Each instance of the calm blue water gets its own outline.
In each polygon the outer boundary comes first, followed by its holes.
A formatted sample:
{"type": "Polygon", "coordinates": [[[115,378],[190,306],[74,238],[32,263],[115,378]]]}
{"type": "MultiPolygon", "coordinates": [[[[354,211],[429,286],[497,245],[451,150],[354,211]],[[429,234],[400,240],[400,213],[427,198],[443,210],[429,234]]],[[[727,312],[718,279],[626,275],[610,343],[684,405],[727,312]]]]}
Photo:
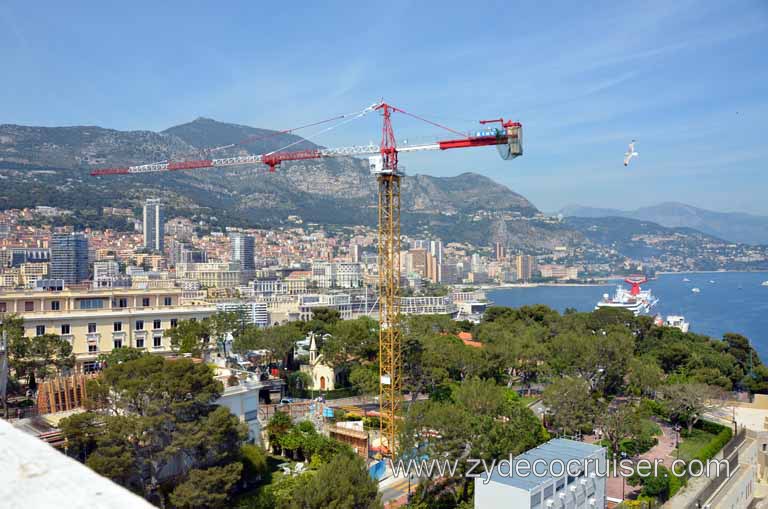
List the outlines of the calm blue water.
{"type": "MultiPolygon", "coordinates": [[[[642,287],[651,289],[660,300],[653,311],[665,317],[671,314],[684,315],[691,325],[690,331],[719,338],[726,332],[735,332],[748,336],[764,361],[768,361],[768,287],[761,286],[761,282],[768,280],[768,272],[758,273],[721,273],[675,274],[662,275],[642,287]],[[690,291],[694,287],[700,288],[701,292],[697,294],[690,291]],[[688,278],[691,282],[684,282],[683,278],[688,278]]],[[[488,291],[487,296],[494,304],[515,307],[533,304],[545,304],[561,312],[570,306],[581,311],[591,311],[604,293],[614,293],[614,286],[588,287],[549,287],[513,288],[488,291]]]]}

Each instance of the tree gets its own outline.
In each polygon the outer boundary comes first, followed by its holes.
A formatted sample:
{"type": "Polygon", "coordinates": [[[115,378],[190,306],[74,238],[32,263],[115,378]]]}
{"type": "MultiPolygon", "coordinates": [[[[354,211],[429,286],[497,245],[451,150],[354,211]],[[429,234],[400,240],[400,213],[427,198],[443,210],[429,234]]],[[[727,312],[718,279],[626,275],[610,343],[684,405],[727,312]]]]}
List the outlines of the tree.
{"type": "Polygon", "coordinates": [[[602,431],[605,438],[609,443],[609,448],[615,458],[620,451],[622,441],[626,439],[636,439],[642,432],[642,424],[640,411],[630,403],[622,403],[610,407],[605,411],[600,413],[597,419],[597,423],[602,431]]]}
{"type": "MultiPolygon", "coordinates": [[[[507,397],[506,389],[496,385],[494,381],[474,377],[455,385],[448,399],[440,401],[420,401],[412,403],[399,436],[401,453],[406,460],[411,455],[427,454],[431,457],[458,461],[460,475],[464,472],[467,457],[489,461],[495,459],[507,458],[542,443],[548,437],[539,420],[522,402],[507,397]]],[[[464,500],[468,500],[469,478],[458,477],[448,482],[457,484],[464,500]]]]}
{"type": "Polygon", "coordinates": [[[649,396],[653,395],[662,382],[663,372],[654,358],[649,356],[631,358],[629,363],[628,374],[628,388],[631,393],[637,396],[649,396]]]}
{"type": "MultiPolygon", "coordinates": [[[[192,470],[201,470],[195,477],[206,478],[219,489],[226,486],[224,474],[233,472],[228,466],[235,462],[240,469],[240,445],[247,435],[247,428],[226,408],[211,404],[220,396],[223,388],[206,365],[193,363],[190,359],[168,360],[158,356],[146,355],[105,368],[94,387],[105,408],[91,419],[69,420],[65,428],[65,437],[73,439],[79,452],[90,446],[94,436],[96,445],[87,456],[86,464],[97,472],[157,503],[164,501],[159,487],[166,479],[169,465],[175,465],[175,473],[183,485],[192,470]],[[211,470],[215,467],[228,467],[224,470],[211,470]]],[[[193,483],[180,490],[176,495],[190,501],[203,494],[190,492],[193,483]]]]}
{"type": "Polygon", "coordinates": [[[351,371],[349,377],[349,381],[356,390],[358,394],[368,395],[377,393],[379,389],[379,378],[378,369],[374,366],[356,366],[351,371]]]}
{"type": "Polygon", "coordinates": [[[255,326],[249,326],[239,335],[234,339],[233,348],[235,352],[243,354],[255,350],[266,350],[269,354],[270,359],[282,361],[287,366],[294,348],[297,340],[302,334],[294,322],[288,324],[262,329],[255,326]]]}
{"type": "Polygon", "coordinates": [[[311,376],[307,373],[302,371],[298,371],[290,374],[287,379],[288,390],[291,395],[298,396],[302,390],[307,391],[312,387],[313,382],[311,376]]]}
{"type": "Polygon", "coordinates": [[[267,461],[267,454],[265,450],[258,446],[253,444],[244,444],[240,447],[241,459],[243,466],[243,479],[246,484],[260,480],[265,475],[268,473],[269,469],[267,461]]]}
{"type": "Polygon", "coordinates": [[[96,448],[97,438],[101,433],[98,427],[100,420],[99,416],[91,412],[83,412],[74,414],[60,421],[59,426],[63,436],[66,440],[66,450],[68,455],[77,459],[82,462],[86,461],[89,454],[96,448]]]}
{"type": "Polygon", "coordinates": [[[164,332],[164,336],[170,338],[171,345],[174,350],[183,353],[189,353],[196,357],[200,357],[205,349],[210,345],[211,331],[210,323],[206,320],[199,321],[187,320],[181,320],[176,327],[168,329],[164,332]]]}
{"type": "Polygon", "coordinates": [[[273,450],[279,450],[281,440],[290,430],[293,424],[289,415],[283,412],[276,411],[270,419],[267,425],[267,431],[269,443],[273,450]]]}
{"type": "Polygon", "coordinates": [[[317,308],[312,311],[312,318],[304,326],[304,331],[313,331],[317,334],[323,335],[324,334],[329,333],[334,325],[341,320],[341,315],[339,311],[335,309],[322,307],[324,308],[317,308]]]}
{"type": "Polygon", "coordinates": [[[382,507],[378,490],[378,483],[370,477],[366,469],[365,463],[362,458],[347,450],[338,454],[327,464],[321,466],[317,473],[303,483],[299,483],[294,492],[293,497],[287,507],[293,509],[374,509],[382,507]]]}
{"type": "Polygon", "coordinates": [[[596,414],[595,404],[590,394],[590,386],[586,381],[580,378],[566,376],[554,380],[545,390],[543,396],[544,403],[552,414],[552,427],[567,435],[573,435],[592,428],[596,414]]]}
{"type": "Polygon", "coordinates": [[[670,384],[661,390],[667,407],[673,420],[686,426],[690,434],[695,425],[706,412],[717,406],[717,400],[721,394],[716,388],[702,383],[683,383],[670,384]]]}
{"type": "Polygon", "coordinates": [[[622,384],[628,363],[634,350],[633,338],[629,332],[623,327],[612,326],[609,330],[599,331],[595,334],[589,334],[579,331],[570,331],[557,334],[552,343],[552,365],[556,373],[563,375],[579,376],[588,382],[592,391],[615,392],[622,384]]]}
{"type": "Polygon", "coordinates": [[[331,335],[324,342],[321,349],[325,360],[333,367],[346,371],[350,369],[353,362],[358,361],[370,361],[376,358],[378,351],[378,325],[368,317],[363,317],[356,320],[350,320],[338,321],[331,329],[331,335]]]}
{"type": "Polygon", "coordinates": [[[116,348],[105,354],[100,354],[98,358],[104,367],[110,366],[137,359],[145,355],[150,355],[149,353],[132,347],[124,347],[120,348],[116,348]]]}
{"type": "Polygon", "coordinates": [[[186,481],[176,486],[170,495],[170,501],[176,507],[181,509],[210,508],[214,509],[225,506],[230,492],[239,479],[243,468],[243,464],[235,462],[221,467],[211,467],[207,469],[197,469],[191,470],[186,481]]]}
{"type": "Polygon", "coordinates": [[[55,371],[74,366],[74,357],[72,353],[72,346],[69,342],[54,334],[45,334],[29,338],[24,336],[23,319],[11,316],[4,318],[2,328],[7,334],[9,357],[9,364],[18,379],[27,377],[31,384],[31,379],[42,379],[55,371]]]}

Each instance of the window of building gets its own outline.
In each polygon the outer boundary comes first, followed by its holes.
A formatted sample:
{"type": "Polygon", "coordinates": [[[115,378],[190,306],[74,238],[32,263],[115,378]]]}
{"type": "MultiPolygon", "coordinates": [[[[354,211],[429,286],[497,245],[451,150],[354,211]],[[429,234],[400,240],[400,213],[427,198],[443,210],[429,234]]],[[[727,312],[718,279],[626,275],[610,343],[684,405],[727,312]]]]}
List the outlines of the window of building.
{"type": "Polygon", "coordinates": [[[144,330],[144,321],[142,320],[136,320],[135,325],[135,330],[139,331],[144,330]]]}
{"type": "Polygon", "coordinates": [[[97,328],[97,324],[95,323],[88,323],[88,333],[96,333],[97,328]]]}
{"type": "Polygon", "coordinates": [[[0,313],[4,313],[7,312],[7,303],[3,302],[0,302],[0,313]]]}
{"type": "Polygon", "coordinates": [[[114,349],[117,349],[122,348],[122,339],[115,339],[114,342],[114,349]]]}
{"type": "Polygon", "coordinates": [[[153,329],[161,329],[162,325],[161,322],[161,320],[157,320],[157,319],[153,321],[153,329]]]}
{"type": "Polygon", "coordinates": [[[142,306],[145,307],[149,307],[150,305],[150,299],[148,298],[143,298],[142,301],[142,306]]]}
{"type": "Polygon", "coordinates": [[[136,344],[136,348],[144,348],[144,339],[143,337],[141,338],[137,338],[135,342],[136,344]]]}
{"type": "Polygon", "coordinates": [[[24,304],[24,309],[27,313],[28,312],[34,311],[34,301],[25,301],[24,304]]]}
{"type": "Polygon", "coordinates": [[[37,336],[41,336],[45,334],[45,326],[43,325],[40,325],[36,326],[36,334],[37,336]]]}
{"type": "Polygon", "coordinates": [[[128,302],[127,298],[120,298],[117,303],[119,308],[125,308],[128,306],[128,302]]]}
{"type": "Polygon", "coordinates": [[[104,307],[104,299],[100,298],[93,298],[89,299],[82,299],[78,300],[80,309],[100,309],[104,307]]]}
{"type": "Polygon", "coordinates": [[[113,323],[113,330],[114,332],[118,332],[122,331],[122,322],[118,321],[113,323]]]}
{"type": "Polygon", "coordinates": [[[156,336],[153,336],[153,346],[156,348],[160,348],[162,345],[162,336],[158,335],[154,335],[156,336]]]}
{"type": "Polygon", "coordinates": [[[167,306],[171,306],[172,304],[172,297],[165,297],[164,300],[164,305],[167,306]]]}
{"type": "Polygon", "coordinates": [[[98,352],[98,345],[95,343],[91,344],[88,344],[88,351],[89,353],[93,353],[98,352]]]}
{"type": "Polygon", "coordinates": [[[62,335],[66,335],[70,334],[71,329],[70,324],[62,324],[61,327],[61,333],[62,335]]]}
{"type": "Polygon", "coordinates": [[[51,310],[55,311],[59,311],[60,309],[60,301],[56,300],[52,301],[51,302],[51,310]]]}
{"type": "Polygon", "coordinates": [[[94,372],[98,370],[98,365],[96,361],[91,361],[87,362],[83,362],[83,372],[86,373],[90,373],[94,372]]]}
{"type": "Polygon", "coordinates": [[[178,324],[178,319],[174,318],[170,319],[170,326],[171,328],[175,328],[178,324]]]}

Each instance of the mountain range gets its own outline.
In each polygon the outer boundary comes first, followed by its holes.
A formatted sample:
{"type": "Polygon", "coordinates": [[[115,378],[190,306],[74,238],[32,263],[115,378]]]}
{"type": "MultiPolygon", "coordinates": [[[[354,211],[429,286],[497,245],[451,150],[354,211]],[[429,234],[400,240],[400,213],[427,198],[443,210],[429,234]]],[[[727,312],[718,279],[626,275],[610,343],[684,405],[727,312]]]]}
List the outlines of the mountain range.
{"type": "MultiPolygon", "coordinates": [[[[268,173],[262,165],[123,176],[92,177],[87,174],[94,168],[129,165],[157,161],[221,157],[274,151],[290,145],[292,151],[318,147],[296,135],[199,118],[193,121],[158,132],[146,131],[121,131],[94,126],[38,127],[7,124],[0,126],[0,177],[7,192],[0,195],[0,209],[45,205],[90,212],[93,217],[104,207],[139,207],[148,196],[163,197],[171,214],[179,213],[234,226],[267,226],[284,223],[289,216],[299,216],[306,222],[333,224],[376,224],[376,183],[365,161],[348,157],[286,162],[274,173],[268,173]],[[209,152],[208,147],[226,147],[209,152]]],[[[453,177],[436,177],[415,174],[407,176],[402,187],[403,226],[406,232],[429,228],[446,231],[452,226],[461,231],[456,238],[479,241],[488,236],[472,215],[489,216],[501,213],[530,217],[538,213],[537,209],[524,197],[482,175],[466,173],[453,177]]]]}
{"type": "Polygon", "coordinates": [[[634,210],[624,210],[604,208],[596,208],[577,205],[568,205],[558,212],[564,216],[569,217],[600,218],[605,217],[621,217],[653,222],[668,227],[683,227],[692,228],[711,235],[728,241],[756,245],[768,245],[768,217],[736,212],[719,212],[703,209],[677,202],[666,202],[657,205],[639,208],[634,210]]]}
{"type": "MultiPolygon", "coordinates": [[[[121,131],[94,126],[40,127],[0,124],[0,209],[52,206],[72,210],[73,214],[32,221],[95,228],[133,229],[132,221],[103,212],[110,207],[133,208],[135,217],[140,217],[142,203],[149,197],[161,197],[166,207],[166,217],[186,216],[213,230],[228,226],[269,227],[293,224],[296,215],[305,223],[316,223],[330,227],[358,225],[376,226],[377,185],[364,160],[348,157],[285,162],[272,174],[261,165],[97,177],[89,176],[91,169],[160,161],[232,156],[276,151],[290,145],[290,150],[316,149],[317,145],[292,134],[201,118],[161,131],[121,131]]],[[[623,219],[622,228],[614,228],[616,222],[599,219],[554,221],[543,216],[527,198],[475,172],[450,177],[409,174],[402,185],[402,232],[414,236],[436,236],[447,242],[468,242],[480,246],[493,245],[501,223],[505,241],[512,249],[540,253],[548,252],[557,246],[583,247],[598,244],[629,257],[658,254],[645,241],[630,234],[673,235],[695,246],[705,246],[713,237],[688,228],[672,228],[634,219],[623,219]]]]}

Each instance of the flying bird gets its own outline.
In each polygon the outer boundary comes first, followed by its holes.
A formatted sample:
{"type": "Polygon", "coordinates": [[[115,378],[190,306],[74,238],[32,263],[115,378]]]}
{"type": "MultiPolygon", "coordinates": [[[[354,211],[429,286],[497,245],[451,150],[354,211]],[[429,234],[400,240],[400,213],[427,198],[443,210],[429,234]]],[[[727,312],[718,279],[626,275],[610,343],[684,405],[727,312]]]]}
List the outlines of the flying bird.
{"type": "Polygon", "coordinates": [[[624,163],[625,168],[629,163],[633,156],[634,157],[638,157],[639,155],[635,150],[634,148],[635,140],[631,140],[633,141],[629,144],[628,150],[625,154],[624,163]]]}

